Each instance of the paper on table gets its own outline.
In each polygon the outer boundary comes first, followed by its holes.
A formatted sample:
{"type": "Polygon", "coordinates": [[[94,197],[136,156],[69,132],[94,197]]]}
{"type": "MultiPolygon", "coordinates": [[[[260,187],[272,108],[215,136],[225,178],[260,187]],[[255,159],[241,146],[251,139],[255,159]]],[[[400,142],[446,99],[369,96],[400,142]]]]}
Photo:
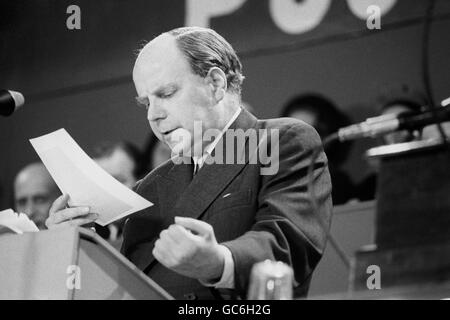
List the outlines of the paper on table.
{"type": "Polygon", "coordinates": [[[3,226],[19,234],[23,234],[25,232],[38,232],[39,230],[33,221],[29,219],[27,215],[23,213],[17,213],[10,209],[0,211],[0,227],[3,226]]]}
{"type": "Polygon", "coordinates": [[[69,202],[69,206],[89,206],[91,212],[100,214],[96,222],[102,226],[106,225],[117,220],[125,217],[130,214],[148,207],[153,204],[136,193],[126,187],[110,175],[99,166],[86,154],[66,131],[64,128],[34,139],[29,140],[56,183],[63,193],[67,193],[70,197],[69,202]]]}

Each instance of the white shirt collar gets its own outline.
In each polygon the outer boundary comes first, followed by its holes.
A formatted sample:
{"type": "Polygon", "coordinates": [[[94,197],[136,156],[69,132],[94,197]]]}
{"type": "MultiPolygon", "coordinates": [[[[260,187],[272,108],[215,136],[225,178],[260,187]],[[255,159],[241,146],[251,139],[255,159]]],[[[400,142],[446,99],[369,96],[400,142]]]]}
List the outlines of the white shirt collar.
{"type": "Polygon", "coordinates": [[[225,126],[219,135],[215,137],[214,141],[205,147],[205,151],[202,157],[193,157],[193,159],[196,169],[198,165],[199,169],[200,168],[202,167],[205,160],[212,152],[222,137],[229,128],[237,118],[240,114],[242,110],[243,109],[239,108],[238,109],[225,126]]]}

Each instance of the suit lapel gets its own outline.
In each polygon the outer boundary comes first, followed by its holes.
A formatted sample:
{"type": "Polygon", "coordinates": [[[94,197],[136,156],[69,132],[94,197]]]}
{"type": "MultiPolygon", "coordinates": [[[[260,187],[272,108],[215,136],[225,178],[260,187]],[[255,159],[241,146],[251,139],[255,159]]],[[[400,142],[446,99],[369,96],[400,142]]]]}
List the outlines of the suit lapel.
{"type": "MultiPolygon", "coordinates": [[[[245,143],[238,145],[234,142],[234,149],[230,156],[230,148],[227,148],[227,135],[224,134],[210,157],[217,159],[220,156],[215,152],[222,152],[223,163],[205,163],[192,180],[187,179],[188,174],[186,170],[193,170],[193,167],[185,164],[174,164],[165,176],[161,176],[157,183],[158,197],[161,212],[165,219],[167,226],[173,222],[175,216],[180,216],[196,218],[200,218],[206,210],[222,191],[243,169],[248,161],[249,155],[247,148],[248,138],[245,139],[245,143]],[[226,161],[227,156],[234,161],[228,165],[226,161]]],[[[241,129],[244,131],[255,127],[257,122],[256,118],[245,110],[242,110],[240,115],[230,127],[229,130],[241,129]]],[[[150,253],[148,260],[145,271],[148,272],[154,264],[154,257],[150,253]]]]}
{"type": "Polygon", "coordinates": [[[193,168],[193,164],[190,163],[191,159],[184,159],[183,163],[174,164],[167,174],[159,179],[157,186],[159,203],[161,212],[166,217],[165,221],[170,220],[169,223],[173,223],[173,209],[178,200],[188,187],[192,180],[193,168]]]}
{"type": "MultiPolygon", "coordinates": [[[[177,215],[194,218],[201,218],[201,216],[222,191],[239,173],[245,166],[248,160],[248,151],[246,147],[248,138],[246,138],[244,143],[238,144],[232,135],[228,135],[225,133],[203,166],[196,175],[192,181],[181,195],[174,208],[173,213],[177,215]],[[224,163],[219,163],[213,162],[209,164],[207,162],[216,159],[222,159],[224,163]],[[226,161],[231,159],[231,163],[226,161]]],[[[237,129],[248,130],[256,125],[257,119],[245,110],[242,110],[241,113],[227,131],[232,132],[237,129]]]]}
{"type": "MultiPolygon", "coordinates": [[[[174,219],[173,209],[177,201],[186,189],[192,180],[193,166],[190,162],[191,158],[188,159],[177,159],[179,160],[185,160],[178,164],[174,164],[165,175],[160,175],[156,181],[156,188],[158,196],[158,202],[161,219],[161,224],[163,229],[174,223],[174,219]]],[[[139,245],[139,247],[132,260],[138,268],[142,270],[146,273],[150,270],[156,261],[152,253],[155,241],[156,241],[160,233],[156,233],[151,241],[139,245]]]]}

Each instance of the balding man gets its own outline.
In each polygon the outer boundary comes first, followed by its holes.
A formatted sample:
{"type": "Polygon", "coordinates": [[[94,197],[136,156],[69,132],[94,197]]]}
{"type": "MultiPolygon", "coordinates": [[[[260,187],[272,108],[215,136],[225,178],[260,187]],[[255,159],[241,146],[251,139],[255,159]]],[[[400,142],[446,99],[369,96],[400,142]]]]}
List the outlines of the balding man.
{"type": "MultiPolygon", "coordinates": [[[[308,289],[312,273],[324,250],[326,235],[331,216],[331,186],[326,157],[323,151],[314,165],[312,182],[317,206],[314,211],[308,191],[308,168],[311,162],[311,150],[321,147],[320,137],[312,127],[300,121],[290,118],[259,120],[241,107],[242,66],[234,50],[226,40],[211,29],[194,27],[174,29],[159,36],[145,46],[137,58],[133,72],[138,102],[146,108],[148,121],[155,135],[171,149],[173,158],[160,165],[135,186],[135,191],[155,204],[131,216],[125,224],[122,253],[177,299],[198,299],[245,297],[249,285],[251,268],[256,263],[267,259],[283,261],[294,269],[295,277],[294,289],[296,296],[304,296],[308,289]],[[272,162],[268,164],[250,159],[261,148],[270,150],[272,162]]],[[[85,223],[96,218],[85,208],[66,208],[68,196],[56,200],[47,221],[48,228],[85,223]]]]}
{"type": "Polygon", "coordinates": [[[45,229],[45,222],[48,217],[49,210],[53,201],[61,194],[56,184],[43,164],[37,162],[28,165],[19,171],[14,181],[14,193],[15,211],[27,214],[30,219],[36,224],[39,229],[45,229]]]}

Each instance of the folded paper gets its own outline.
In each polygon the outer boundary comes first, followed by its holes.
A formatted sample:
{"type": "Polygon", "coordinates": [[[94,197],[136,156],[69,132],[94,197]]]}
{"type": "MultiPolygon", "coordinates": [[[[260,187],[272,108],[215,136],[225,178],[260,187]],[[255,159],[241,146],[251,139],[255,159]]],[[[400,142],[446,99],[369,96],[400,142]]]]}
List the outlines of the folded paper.
{"type": "Polygon", "coordinates": [[[90,207],[90,212],[99,214],[99,219],[95,222],[103,226],[123,218],[133,213],[153,205],[153,204],[128,188],[110,175],[90,158],[67,132],[64,128],[34,139],[29,139],[32,145],[60,189],[64,193],[69,195],[69,206],[86,206],[90,207]]]}

